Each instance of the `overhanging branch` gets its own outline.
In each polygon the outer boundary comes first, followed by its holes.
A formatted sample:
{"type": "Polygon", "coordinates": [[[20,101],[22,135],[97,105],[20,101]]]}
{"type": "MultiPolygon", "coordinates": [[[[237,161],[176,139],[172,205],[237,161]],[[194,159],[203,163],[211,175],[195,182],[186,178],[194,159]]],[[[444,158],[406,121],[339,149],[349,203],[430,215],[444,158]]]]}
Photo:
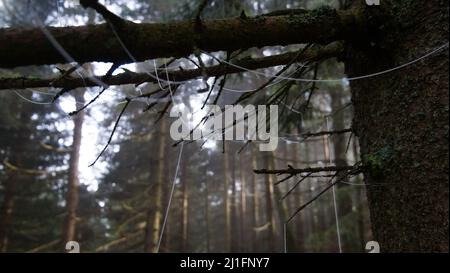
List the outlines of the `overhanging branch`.
{"type": "MultiPolygon", "coordinates": [[[[324,44],[354,36],[361,27],[357,14],[352,10],[338,11],[328,8],[322,8],[293,15],[271,16],[261,16],[250,18],[232,18],[217,20],[203,21],[201,31],[196,28],[195,20],[170,23],[146,23],[138,24],[126,22],[119,31],[124,43],[137,61],[167,57],[182,57],[190,55],[197,48],[208,52],[219,51],[232,51],[254,47],[309,43],[315,43],[324,44]]],[[[47,27],[48,31],[61,46],[79,63],[94,62],[130,63],[131,61],[111,29],[106,23],[92,26],[70,27],[47,27]]],[[[0,30],[0,67],[7,68],[21,66],[66,63],[66,59],[58,52],[40,29],[5,28],[0,30]]]]}
{"type": "MultiPolygon", "coordinates": [[[[296,52],[291,52],[272,56],[257,58],[247,58],[234,62],[237,66],[245,67],[252,70],[257,69],[271,67],[286,64],[294,60],[297,62],[310,61],[317,61],[337,56],[341,54],[343,50],[342,42],[334,42],[330,44],[322,47],[308,49],[300,55],[296,52]]],[[[46,79],[42,79],[21,77],[15,77],[13,78],[0,78],[0,89],[20,89],[46,87],[65,88],[72,89],[80,87],[90,87],[98,85],[98,81],[91,78],[67,77],[62,77],[46,79]]],[[[205,74],[209,77],[217,77],[226,74],[238,73],[245,70],[225,64],[218,65],[197,69],[181,70],[167,72],[171,81],[182,81],[189,80],[201,77],[205,74]]],[[[115,76],[106,76],[96,77],[108,85],[140,84],[145,82],[154,83],[158,81],[145,73],[135,73],[127,71],[115,76]]],[[[167,81],[166,74],[162,73],[159,77],[167,81]]]]}

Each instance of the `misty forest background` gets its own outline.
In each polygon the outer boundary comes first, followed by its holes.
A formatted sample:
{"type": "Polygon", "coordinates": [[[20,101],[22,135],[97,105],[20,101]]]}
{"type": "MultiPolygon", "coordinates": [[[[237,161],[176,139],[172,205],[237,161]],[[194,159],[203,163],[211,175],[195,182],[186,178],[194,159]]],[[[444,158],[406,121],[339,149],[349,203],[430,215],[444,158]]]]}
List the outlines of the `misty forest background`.
{"type": "MultiPolygon", "coordinates": [[[[147,105],[145,100],[131,104],[121,119],[110,146],[94,166],[88,168],[106,144],[123,105],[123,97],[140,94],[134,85],[112,86],[98,100],[73,118],[67,115],[92,99],[98,93],[98,88],[79,88],[64,95],[55,103],[50,102],[58,89],[40,88],[0,92],[0,252],[62,252],[67,238],[80,242],[81,252],[155,252],[159,241],[181,145],[175,145],[168,132],[172,119],[166,115],[159,120],[161,111],[166,111],[164,100],[149,111],[143,112],[147,105]]],[[[343,252],[364,252],[366,243],[372,239],[365,189],[361,175],[346,179],[336,185],[335,201],[330,190],[299,213],[285,226],[287,221],[301,205],[309,201],[328,185],[330,173],[313,174],[297,185],[301,177],[296,176],[277,184],[284,176],[255,174],[253,169],[278,169],[293,165],[297,168],[352,165],[359,161],[358,138],[349,132],[311,136],[307,133],[351,129],[352,110],[349,86],[345,80],[342,63],[334,58],[321,62],[312,62],[304,66],[303,77],[344,80],[327,83],[296,82],[277,79],[264,89],[253,104],[269,99],[280,106],[279,146],[274,152],[259,152],[258,142],[232,141],[198,141],[184,144],[173,197],[158,252],[284,252],[286,247],[287,252],[339,252],[339,239],[343,252]],[[277,97],[278,91],[289,89],[289,96],[277,97]],[[340,238],[337,233],[337,218],[339,223],[340,238]]],[[[103,18],[91,10],[85,10],[75,1],[46,0],[38,1],[2,0],[0,4],[0,27],[35,27],[37,17],[49,26],[85,25],[102,22],[103,18]]],[[[102,2],[121,17],[138,22],[162,22],[194,18],[200,0],[119,0],[102,2]]],[[[242,10],[250,16],[288,8],[315,8],[324,5],[340,8],[346,1],[306,0],[212,0],[203,12],[203,18],[219,18],[239,16],[242,10]]],[[[224,84],[229,89],[218,92],[222,83],[219,79],[207,103],[231,104],[243,94],[231,90],[252,90],[265,84],[269,78],[250,72],[228,75],[224,84]]],[[[203,117],[200,108],[209,94],[205,88],[213,85],[212,80],[196,79],[180,86],[175,95],[177,102],[197,113],[194,118],[197,122],[203,117]]],[[[0,76],[50,77],[69,66],[54,65],[0,70],[0,76]]],[[[264,57],[307,45],[294,45],[286,47],[251,48],[240,56],[264,57]]],[[[184,58],[168,64],[168,68],[197,68],[198,58],[192,55],[190,60],[184,58]]],[[[149,62],[125,65],[117,70],[152,71],[154,62],[149,62]]],[[[83,67],[93,74],[104,74],[111,64],[93,63],[83,67]]],[[[154,90],[157,84],[145,84],[139,87],[141,92],[154,90]]],[[[294,76],[302,64],[295,64],[286,72],[294,76]]],[[[257,70],[272,75],[277,73],[280,67],[257,70]]],[[[213,64],[213,59],[203,54],[202,62],[213,64]]],[[[162,68],[165,60],[159,59],[154,64],[162,68]]]]}

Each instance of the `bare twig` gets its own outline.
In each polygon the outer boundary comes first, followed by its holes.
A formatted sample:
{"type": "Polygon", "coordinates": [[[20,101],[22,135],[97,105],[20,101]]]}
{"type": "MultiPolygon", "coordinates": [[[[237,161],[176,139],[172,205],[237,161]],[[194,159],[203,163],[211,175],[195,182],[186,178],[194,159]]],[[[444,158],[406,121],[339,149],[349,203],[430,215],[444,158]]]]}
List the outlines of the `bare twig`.
{"type": "MultiPolygon", "coordinates": [[[[86,104],[84,105],[79,109],[69,113],[69,116],[77,115],[78,113],[82,111],[88,107],[98,99],[108,88],[107,86],[106,86],[102,88],[102,89],[97,95],[86,104]]],[[[105,79],[109,79],[117,68],[121,65],[117,63],[114,63],[110,68],[105,75],[105,79]]]]}
{"type": "MultiPolygon", "coordinates": [[[[222,79],[219,85],[219,90],[217,95],[213,103],[215,105],[216,105],[220,97],[226,82],[227,77],[228,73],[228,67],[227,67],[224,74],[222,79]]],[[[227,51],[226,59],[227,63],[230,59],[230,55],[227,51]]]]}
{"type": "Polygon", "coordinates": [[[316,89],[316,84],[318,68],[318,64],[316,64],[314,68],[313,80],[314,80],[310,90],[310,92],[308,96],[307,100],[303,107],[303,111],[305,111],[310,103],[312,97],[314,92],[316,89]]]}
{"type": "MultiPolygon", "coordinates": [[[[286,222],[287,223],[288,223],[301,211],[316,200],[330,189],[336,184],[340,181],[339,180],[335,180],[337,181],[331,183],[326,187],[318,194],[311,199],[306,203],[299,207],[289,218],[286,222]]],[[[330,180],[330,183],[335,177],[334,175],[330,180]]]]}
{"type": "Polygon", "coordinates": [[[238,103],[252,96],[257,92],[263,89],[269,85],[279,76],[287,70],[293,64],[298,61],[308,48],[310,48],[312,44],[308,44],[297,53],[293,59],[288,62],[285,66],[270,79],[264,84],[260,86],[260,87],[249,93],[244,94],[234,103],[238,103]]]}
{"type": "Polygon", "coordinates": [[[126,98],[126,103],[122,109],[113,128],[113,129],[107,143],[100,153],[94,161],[94,162],[89,165],[89,167],[93,166],[99,159],[106,150],[110,144],[117,128],[121,118],[125,111],[129,105],[131,101],[131,99],[130,98],[126,98]]]}
{"type": "Polygon", "coordinates": [[[329,183],[331,183],[310,200],[298,208],[290,217],[286,222],[287,223],[288,223],[300,212],[316,200],[322,195],[325,193],[335,185],[350,176],[356,175],[362,172],[362,170],[359,163],[357,164],[356,164],[346,171],[346,173],[333,182],[332,182],[340,172],[338,170],[334,175],[333,174],[328,182],[329,183]]]}
{"type": "Polygon", "coordinates": [[[297,182],[296,183],[283,197],[281,197],[280,201],[284,200],[292,191],[296,189],[298,185],[312,175],[312,173],[309,173],[305,176],[304,176],[297,182]]]}

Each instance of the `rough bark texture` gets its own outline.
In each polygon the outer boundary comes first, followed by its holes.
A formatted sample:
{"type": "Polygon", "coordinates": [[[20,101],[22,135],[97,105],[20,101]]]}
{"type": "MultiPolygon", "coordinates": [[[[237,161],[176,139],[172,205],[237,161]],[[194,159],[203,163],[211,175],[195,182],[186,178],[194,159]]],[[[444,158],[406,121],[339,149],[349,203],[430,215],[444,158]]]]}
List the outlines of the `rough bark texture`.
{"type": "MultiPolygon", "coordinates": [[[[188,21],[163,24],[138,24],[128,23],[118,31],[124,43],[137,61],[142,61],[154,58],[169,57],[181,57],[189,55],[197,48],[207,51],[232,51],[246,48],[314,42],[324,44],[353,35],[359,26],[358,20],[353,12],[345,11],[341,12],[328,8],[322,8],[298,14],[286,16],[260,16],[252,18],[236,18],[208,21],[203,22],[200,31],[194,21],[188,21]]],[[[48,31],[54,38],[77,62],[82,63],[96,61],[122,63],[132,62],[118,41],[111,28],[106,24],[89,26],[57,28],[49,27],[48,31]]],[[[0,67],[4,68],[31,65],[40,65],[62,63],[68,62],[48,39],[41,29],[26,29],[9,28],[0,30],[0,67]]]]}
{"type": "MultiPolygon", "coordinates": [[[[448,160],[448,91],[448,71],[449,59],[448,48],[429,57],[425,60],[398,71],[372,78],[351,83],[354,107],[354,127],[360,140],[362,158],[366,165],[365,179],[368,184],[381,183],[384,186],[368,186],[367,191],[374,237],[380,244],[381,252],[435,252],[448,251],[448,212],[449,207],[448,160]]],[[[384,15],[384,19],[378,23],[371,33],[371,43],[349,43],[346,61],[346,69],[349,76],[366,74],[394,67],[419,57],[448,41],[448,0],[418,1],[400,0],[394,1],[385,0],[379,8],[366,7],[366,11],[369,16],[379,13],[384,15]]]]}

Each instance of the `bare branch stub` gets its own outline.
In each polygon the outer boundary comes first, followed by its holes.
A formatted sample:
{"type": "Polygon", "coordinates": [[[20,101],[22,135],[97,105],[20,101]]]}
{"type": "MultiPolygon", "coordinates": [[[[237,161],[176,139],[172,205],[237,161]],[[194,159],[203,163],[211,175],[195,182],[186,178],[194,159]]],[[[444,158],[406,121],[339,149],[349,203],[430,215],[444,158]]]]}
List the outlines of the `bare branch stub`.
{"type": "Polygon", "coordinates": [[[196,23],[196,27],[200,30],[201,30],[202,24],[201,16],[203,11],[206,7],[208,3],[211,0],[203,0],[200,4],[197,10],[195,17],[196,23]]]}
{"type": "Polygon", "coordinates": [[[91,8],[101,15],[102,15],[105,20],[110,23],[115,27],[121,27],[128,21],[126,21],[106,8],[106,7],[98,2],[98,0],[80,0],[80,3],[83,8],[91,8]]]}

